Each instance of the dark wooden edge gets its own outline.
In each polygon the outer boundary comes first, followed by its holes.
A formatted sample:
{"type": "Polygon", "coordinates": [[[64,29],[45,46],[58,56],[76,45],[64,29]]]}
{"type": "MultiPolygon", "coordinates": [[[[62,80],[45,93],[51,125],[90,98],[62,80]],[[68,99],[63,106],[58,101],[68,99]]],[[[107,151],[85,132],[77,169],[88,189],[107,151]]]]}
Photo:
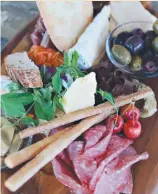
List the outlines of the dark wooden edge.
{"type": "Polygon", "coordinates": [[[35,25],[37,20],[39,17],[39,15],[37,16],[32,20],[21,30],[8,42],[4,48],[1,53],[1,64],[4,60],[5,56],[6,56],[11,53],[13,49],[17,46],[23,37],[28,33],[28,29],[32,29],[35,25]]]}

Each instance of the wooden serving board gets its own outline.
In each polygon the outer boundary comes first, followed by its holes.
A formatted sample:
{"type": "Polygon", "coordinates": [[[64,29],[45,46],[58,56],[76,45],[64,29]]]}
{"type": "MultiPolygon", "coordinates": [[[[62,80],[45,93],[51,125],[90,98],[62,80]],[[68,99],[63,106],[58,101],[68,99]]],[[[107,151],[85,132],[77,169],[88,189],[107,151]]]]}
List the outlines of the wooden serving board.
{"type": "MultiPolygon", "coordinates": [[[[141,152],[147,151],[150,156],[148,160],[142,161],[133,166],[134,189],[133,194],[158,194],[158,112],[150,118],[145,119],[141,120],[142,126],[143,131],[141,136],[135,141],[134,146],[138,153],[143,153],[141,152]]],[[[60,183],[57,180],[53,174],[51,163],[49,163],[21,188],[14,194],[68,194],[69,190],[64,186],[60,183]]],[[[32,21],[10,41],[2,52],[2,74],[6,74],[5,68],[3,64],[4,57],[9,54],[19,51],[26,51],[30,49],[31,43],[29,36],[34,27],[37,18],[32,21]]],[[[1,181],[2,185],[2,194],[11,194],[11,192],[6,189],[4,185],[4,181],[12,174],[18,169],[13,170],[8,170],[2,173],[1,181]]],[[[158,102],[158,78],[154,78],[156,79],[144,80],[147,85],[151,86],[155,93],[158,102]]]]}

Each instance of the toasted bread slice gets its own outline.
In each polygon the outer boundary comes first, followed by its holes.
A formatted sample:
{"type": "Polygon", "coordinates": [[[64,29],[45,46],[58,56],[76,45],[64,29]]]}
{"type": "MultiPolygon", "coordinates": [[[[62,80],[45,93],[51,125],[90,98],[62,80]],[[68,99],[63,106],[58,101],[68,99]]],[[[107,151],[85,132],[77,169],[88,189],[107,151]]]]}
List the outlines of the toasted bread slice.
{"type": "Polygon", "coordinates": [[[65,1],[61,2],[49,1],[43,1],[37,0],[37,4],[41,15],[48,33],[49,34],[52,41],[59,51],[66,51],[74,45],[79,37],[91,21],[92,21],[93,17],[93,9],[92,2],[84,2],[82,1],[78,2],[74,1],[70,2],[65,1]]]}
{"type": "Polygon", "coordinates": [[[111,4],[111,15],[116,22],[116,23],[120,25],[121,24],[134,21],[143,21],[154,22],[156,19],[156,17],[152,15],[149,11],[147,11],[139,1],[135,2],[129,1],[131,2],[125,1],[120,2],[115,1],[111,1],[110,6],[111,4]]]}

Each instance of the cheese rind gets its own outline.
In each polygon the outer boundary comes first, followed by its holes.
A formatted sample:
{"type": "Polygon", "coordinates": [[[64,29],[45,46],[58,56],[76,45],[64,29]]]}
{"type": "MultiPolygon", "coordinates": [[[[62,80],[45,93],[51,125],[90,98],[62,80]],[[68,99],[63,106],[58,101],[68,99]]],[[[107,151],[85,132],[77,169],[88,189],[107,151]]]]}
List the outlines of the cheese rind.
{"type": "Polygon", "coordinates": [[[83,109],[89,107],[94,106],[95,102],[95,98],[94,94],[96,93],[97,84],[96,80],[96,76],[94,72],[92,72],[85,76],[86,77],[76,79],[72,84],[65,94],[62,99],[63,107],[66,114],[72,112],[83,109]]]}

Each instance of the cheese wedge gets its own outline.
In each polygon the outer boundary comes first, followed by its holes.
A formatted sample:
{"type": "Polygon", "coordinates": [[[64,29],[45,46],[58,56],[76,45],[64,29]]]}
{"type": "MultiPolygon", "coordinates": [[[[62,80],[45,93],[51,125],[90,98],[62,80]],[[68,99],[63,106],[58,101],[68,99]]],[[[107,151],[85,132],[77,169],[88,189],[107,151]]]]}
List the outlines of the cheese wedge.
{"type": "Polygon", "coordinates": [[[12,54],[11,54],[6,57],[5,60],[5,64],[8,74],[13,81],[15,82],[19,82],[26,88],[38,88],[43,87],[43,83],[41,77],[39,69],[34,63],[28,56],[27,52],[20,52],[12,54]]]}
{"type": "Polygon", "coordinates": [[[110,6],[104,6],[101,11],[94,19],[90,25],[89,23],[89,25],[84,32],[80,37],[78,40],[78,41],[75,46],[71,48],[71,52],[72,51],[76,50],[79,54],[80,56],[78,62],[78,64],[79,68],[84,69],[84,70],[96,65],[97,65],[103,56],[105,52],[105,47],[106,39],[108,35],[109,31],[109,20],[111,9],[110,11],[110,6]]]}
{"type": "Polygon", "coordinates": [[[89,107],[93,106],[95,103],[95,96],[97,84],[96,80],[96,76],[94,72],[91,73],[82,78],[79,78],[75,80],[65,94],[62,99],[64,110],[66,114],[72,112],[83,109],[89,107]]]}

